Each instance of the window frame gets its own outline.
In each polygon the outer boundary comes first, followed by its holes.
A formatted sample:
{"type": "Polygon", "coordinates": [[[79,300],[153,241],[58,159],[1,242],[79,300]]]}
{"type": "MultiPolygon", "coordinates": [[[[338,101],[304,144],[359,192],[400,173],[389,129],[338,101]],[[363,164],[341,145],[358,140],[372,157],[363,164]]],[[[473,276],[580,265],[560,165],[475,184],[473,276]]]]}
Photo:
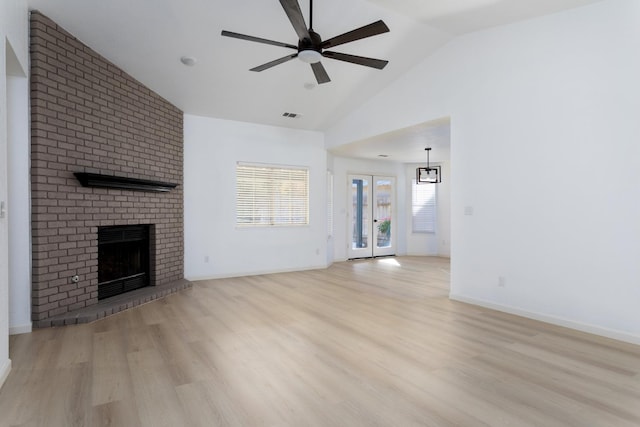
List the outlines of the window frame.
{"type": "Polygon", "coordinates": [[[310,226],[310,171],[308,167],[288,165],[236,162],[235,203],[235,229],[299,227],[310,226]],[[242,217],[249,218],[247,222],[239,221],[242,217]],[[252,203],[253,206],[243,205],[243,203],[252,203]],[[244,194],[240,193],[244,188],[244,194]],[[285,177],[290,174],[288,179],[285,177]],[[268,190],[265,194],[264,190],[268,190]]]}

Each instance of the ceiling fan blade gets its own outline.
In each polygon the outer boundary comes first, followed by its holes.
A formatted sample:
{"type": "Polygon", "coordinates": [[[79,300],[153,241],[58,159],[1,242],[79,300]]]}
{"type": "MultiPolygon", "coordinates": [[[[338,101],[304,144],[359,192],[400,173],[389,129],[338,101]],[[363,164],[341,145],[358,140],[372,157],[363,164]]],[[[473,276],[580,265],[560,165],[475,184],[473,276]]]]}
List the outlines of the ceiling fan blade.
{"type": "Polygon", "coordinates": [[[389,61],[372,58],[364,57],[353,55],[328,51],[324,51],[326,52],[322,52],[322,56],[325,57],[338,60],[379,69],[383,69],[387,65],[389,61]]]}
{"type": "Polygon", "coordinates": [[[291,55],[290,55],[280,58],[250,69],[250,71],[260,72],[270,68],[277,65],[281,64],[297,57],[299,55],[296,53],[291,55]]]}
{"type": "Polygon", "coordinates": [[[389,31],[389,29],[385,23],[381,20],[370,24],[348,32],[334,37],[324,41],[321,45],[323,49],[337,46],[346,43],[384,33],[389,31]]]}
{"type": "Polygon", "coordinates": [[[276,41],[266,39],[247,35],[242,34],[223,30],[221,34],[223,36],[235,38],[239,39],[267,44],[277,46],[296,49],[297,51],[298,47],[293,45],[276,41]]]}
{"type": "Polygon", "coordinates": [[[318,83],[319,84],[327,83],[331,81],[324,67],[321,62],[316,62],[318,63],[312,63],[310,64],[315,76],[318,83]]]}
{"type": "Polygon", "coordinates": [[[310,35],[304,20],[304,18],[298,2],[297,0],[279,0],[290,21],[300,40],[305,39],[310,39],[310,35]]]}

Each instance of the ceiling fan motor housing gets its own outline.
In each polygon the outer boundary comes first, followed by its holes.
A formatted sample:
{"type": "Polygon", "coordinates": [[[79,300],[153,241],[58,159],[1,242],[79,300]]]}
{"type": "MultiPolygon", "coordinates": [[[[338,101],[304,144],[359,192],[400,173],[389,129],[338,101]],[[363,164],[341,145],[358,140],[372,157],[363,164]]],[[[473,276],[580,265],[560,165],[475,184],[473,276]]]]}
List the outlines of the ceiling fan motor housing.
{"type": "Polygon", "coordinates": [[[313,65],[319,62],[322,58],[322,50],[321,45],[322,41],[320,35],[309,29],[310,38],[304,38],[299,40],[298,47],[298,58],[302,61],[313,65]]]}
{"type": "Polygon", "coordinates": [[[322,47],[321,49],[322,40],[319,34],[310,29],[309,31],[310,39],[306,38],[299,40],[298,47],[299,52],[306,50],[313,50],[319,53],[322,53],[322,47]]]}

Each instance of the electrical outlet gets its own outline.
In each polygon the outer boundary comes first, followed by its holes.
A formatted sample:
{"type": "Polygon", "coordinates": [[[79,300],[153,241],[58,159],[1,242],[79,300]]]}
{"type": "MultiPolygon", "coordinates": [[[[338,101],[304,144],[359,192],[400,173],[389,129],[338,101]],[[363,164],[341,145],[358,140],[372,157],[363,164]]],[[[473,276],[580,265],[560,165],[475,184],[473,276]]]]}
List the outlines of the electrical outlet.
{"type": "Polygon", "coordinates": [[[204,262],[206,263],[210,262],[208,261],[210,260],[208,255],[204,257],[204,262]]]}
{"type": "Polygon", "coordinates": [[[498,287],[502,287],[502,288],[506,287],[506,278],[503,276],[499,276],[498,279],[498,287]]]}

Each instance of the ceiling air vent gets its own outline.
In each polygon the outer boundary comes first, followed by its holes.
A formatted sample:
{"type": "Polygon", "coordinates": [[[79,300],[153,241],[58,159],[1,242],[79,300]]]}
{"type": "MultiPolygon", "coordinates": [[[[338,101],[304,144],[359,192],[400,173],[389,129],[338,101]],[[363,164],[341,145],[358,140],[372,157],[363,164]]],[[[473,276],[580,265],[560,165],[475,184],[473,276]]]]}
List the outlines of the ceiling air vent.
{"type": "Polygon", "coordinates": [[[302,116],[302,115],[298,113],[285,112],[281,115],[284,117],[293,118],[301,118],[302,116]]]}

